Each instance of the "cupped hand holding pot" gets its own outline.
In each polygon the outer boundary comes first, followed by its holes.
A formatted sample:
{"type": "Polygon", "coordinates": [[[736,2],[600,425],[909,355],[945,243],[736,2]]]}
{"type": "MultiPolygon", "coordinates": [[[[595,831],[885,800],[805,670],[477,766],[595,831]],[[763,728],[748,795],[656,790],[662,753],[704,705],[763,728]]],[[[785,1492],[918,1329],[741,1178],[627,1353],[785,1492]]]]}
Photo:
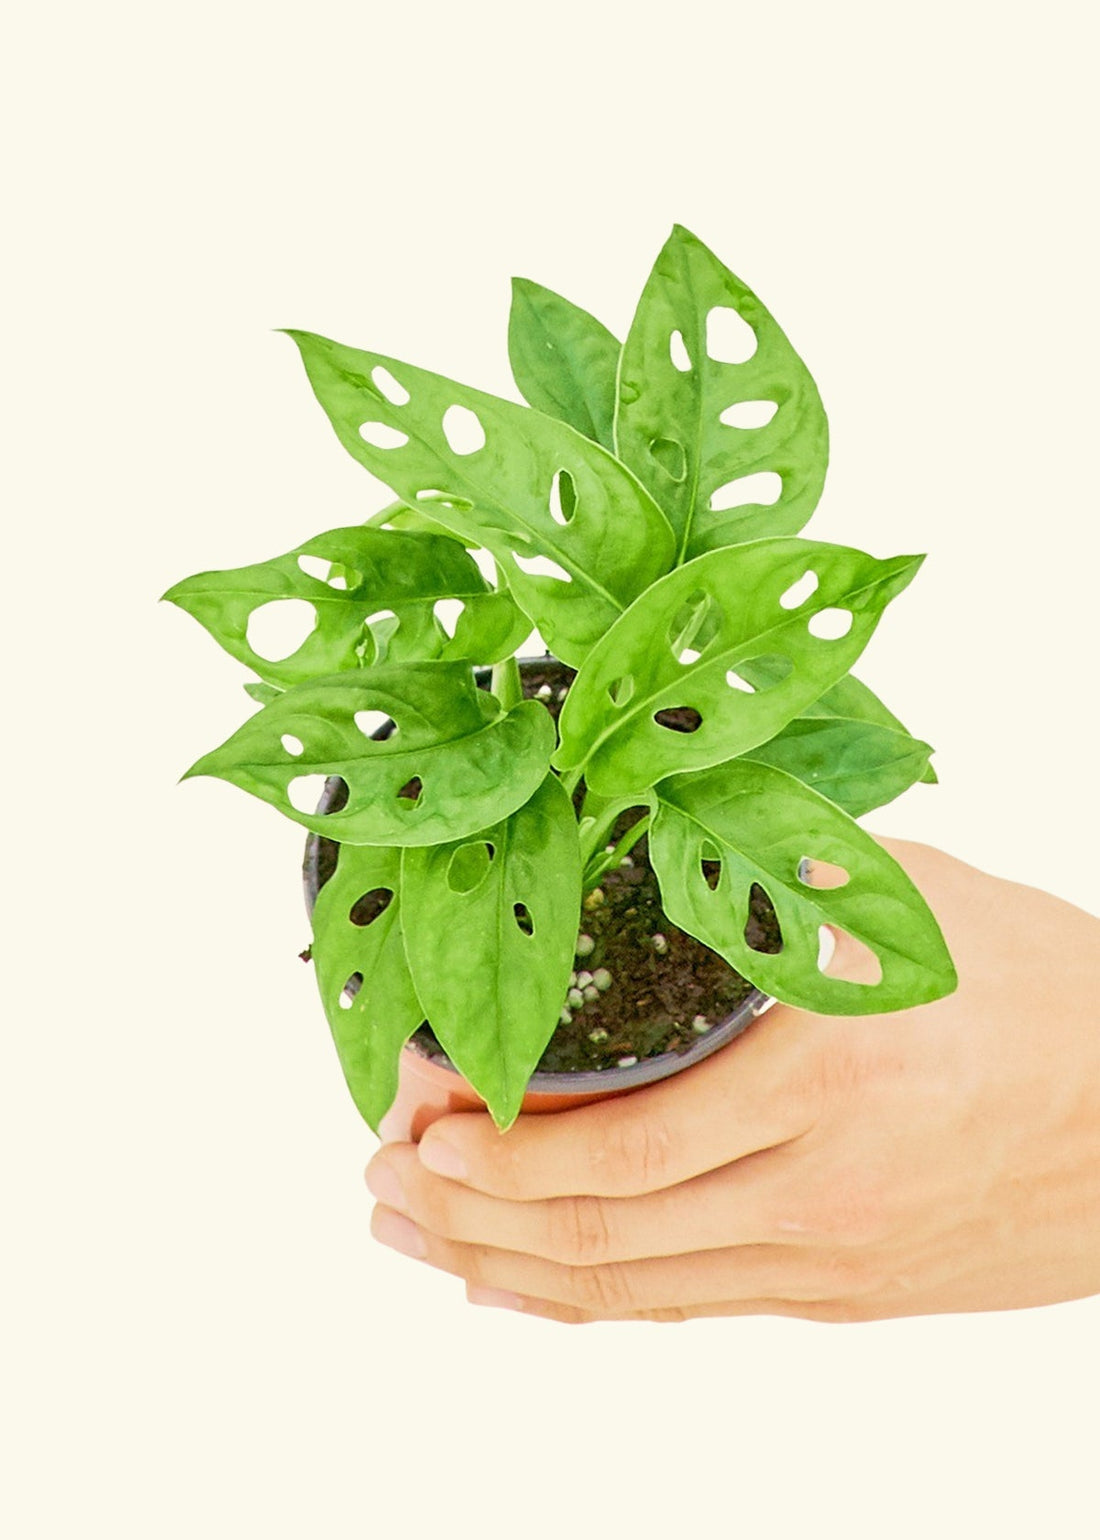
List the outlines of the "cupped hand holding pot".
{"type": "MultiPolygon", "coordinates": [[[[368,1167],[377,1239],[465,1279],[470,1300],[569,1322],[765,1313],[835,1321],[1034,1306],[1100,1293],[1100,921],[1048,894],[990,876],[930,847],[884,840],[936,913],[959,970],[958,992],[929,1005],[887,1016],[823,1017],[776,1006],[738,1040],[694,1068],[623,1098],[562,1113],[523,1117],[503,1136],[484,1113],[453,1114],[432,1125],[420,1144],[385,1144],[368,1167]]],[[[867,962],[841,938],[828,972],[860,979],[867,962]]]]}

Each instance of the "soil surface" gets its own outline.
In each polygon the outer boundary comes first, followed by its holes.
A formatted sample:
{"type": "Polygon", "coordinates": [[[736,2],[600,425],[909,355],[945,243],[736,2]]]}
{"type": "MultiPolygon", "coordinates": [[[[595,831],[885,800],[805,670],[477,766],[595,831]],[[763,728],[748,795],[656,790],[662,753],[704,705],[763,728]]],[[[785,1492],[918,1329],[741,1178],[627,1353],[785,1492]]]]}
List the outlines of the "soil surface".
{"type": "MultiPolygon", "coordinates": [[[[582,908],[580,954],[575,958],[575,988],[586,998],[568,1008],[572,1019],[559,1025],[538,1063],[538,1072],[553,1073],[600,1070],[670,1052],[684,1053],[708,1031],[723,1022],[753,991],[753,986],[709,948],[673,924],[662,911],[658,882],[648,859],[647,839],[643,834],[625,862],[603,874],[597,892],[587,896],[582,908]]],[[[524,695],[542,699],[556,721],[574,672],[552,659],[522,666],[524,695]]],[[[767,894],[753,885],[746,939],[755,950],[774,953],[782,948],[778,923],[767,894]]],[[[429,1058],[447,1060],[427,1022],[414,1035],[409,1045],[429,1058]]],[[[318,873],[322,884],[335,870],[338,845],[322,837],[318,842],[318,873]]],[[[641,806],[622,814],[608,842],[614,844],[647,810],[641,806]]],[[[346,787],[337,780],[327,805],[334,811],[346,798],[346,787]]],[[[693,730],[686,712],[682,730],[693,730]]],[[[575,799],[578,808],[583,795],[583,783],[575,799]]]]}

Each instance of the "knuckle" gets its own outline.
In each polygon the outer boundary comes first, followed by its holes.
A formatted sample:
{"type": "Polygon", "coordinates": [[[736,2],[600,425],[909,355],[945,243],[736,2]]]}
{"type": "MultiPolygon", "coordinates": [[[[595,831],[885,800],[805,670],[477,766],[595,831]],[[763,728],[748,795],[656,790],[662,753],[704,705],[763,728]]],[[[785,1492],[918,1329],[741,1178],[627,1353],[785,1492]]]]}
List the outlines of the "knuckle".
{"type": "Polygon", "coordinates": [[[606,1261],[611,1255],[611,1233],[605,1204],[600,1198],[589,1196],[565,1196],[550,1201],[548,1220],[551,1259],[569,1264],[593,1265],[606,1261]]]}
{"type": "Polygon", "coordinates": [[[667,1125],[657,1116],[632,1111],[611,1118],[604,1126],[593,1153],[593,1167],[611,1192],[630,1194],[653,1191],[670,1183],[669,1175],[672,1140],[667,1125]]]}
{"type": "Polygon", "coordinates": [[[570,1268],[571,1288],[577,1304],[583,1309],[600,1315],[617,1314],[637,1308],[627,1274],[623,1268],[613,1264],[605,1264],[596,1266],[570,1268]]]}

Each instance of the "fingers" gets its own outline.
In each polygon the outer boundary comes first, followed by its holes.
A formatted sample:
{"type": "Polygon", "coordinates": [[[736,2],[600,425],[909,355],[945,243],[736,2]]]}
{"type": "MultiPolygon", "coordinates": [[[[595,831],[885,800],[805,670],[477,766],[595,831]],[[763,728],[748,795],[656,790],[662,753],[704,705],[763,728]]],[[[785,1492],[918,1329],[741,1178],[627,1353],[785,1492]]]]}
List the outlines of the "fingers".
{"type": "Polygon", "coordinates": [[[412,1219],[421,1228],[446,1240],[519,1252],[571,1266],[590,1266],[762,1243],[808,1243],[811,1232],[804,1193],[791,1159],[782,1148],[746,1159],[676,1186],[634,1198],[570,1195],[516,1203],[429,1174],[418,1159],[415,1145],[386,1146],[376,1154],[366,1174],[368,1188],[380,1201],[412,1219]]]}
{"type": "Polygon", "coordinates": [[[454,1242],[417,1227],[406,1217],[379,1204],[372,1215],[372,1232],[380,1242],[466,1280],[471,1286],[572,1308],[604,1318],[661,1310],[683,1310],[712,1304],[716,1300],[745,1304],[765,1298],[796,1304],[846,1298],[857,1294],[856,1263],[842,1254],[777,1245],[756,1245],[595,1266],[572,1266],[509,1250],[454,1242]]]}
{"type": "Polygon", "coordinates": [[[484,1114],[458,1114],[440,1119],[426,1133],[417,1149],[425,1168],[498,1197],[528,1201],[572,1194],[627,1197],[671,1187],[740,1158],[799,1137],[813,1125],[818,1112],[819,1056],[808,1018],[784,1011],[760,1018],[745,1035],[697,1066],[623,1097],[561,1113],[523,1117],[503,1136],[484,1114]]]}

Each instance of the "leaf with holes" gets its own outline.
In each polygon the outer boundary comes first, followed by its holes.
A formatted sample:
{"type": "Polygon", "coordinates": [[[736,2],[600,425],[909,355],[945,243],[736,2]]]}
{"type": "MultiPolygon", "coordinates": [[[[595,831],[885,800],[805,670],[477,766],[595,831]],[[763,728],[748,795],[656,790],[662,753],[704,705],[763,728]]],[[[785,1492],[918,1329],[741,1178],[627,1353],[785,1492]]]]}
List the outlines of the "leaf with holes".
{"type": "Polygon", "coordinates": [[[484,1099],[499,1127],[507,1128],[517,1115],[530,1076],[556,1026],[568,986],[579,920],[581,863],[577,827],[569,797],[555,776],[548,776],[527,804],[474,840],[406,851],[402,863],[406,950],[416,990],[437,1037],[456,1066],[484,1099]]]}
{"type": "Polygon", "coordinates": [[[492,590],[467,552],[452,538],[424,533],[405,533],[355,526],[327,531],[280,557],[247,567],[198,574],[174,586],[163,597],[194,616],[229,653],[255,670],[268,684],[284,686],[369,663],[379,653],[371,622],[382,614],[393,621],[383,654],[390,661],[464,657],[488,665],[512,654],[531,628],[508,594],[492,590]],[[248,640],[250,621],[266,605],[288,603],[312,605],[315,626],[295,650],[278,661],[262,657],[248,640]],[[451,621],[450,633],[439,619],[441,612],[451,621]]]}
{"type": "Polygon", "coordinates": [[[820,498],[828,460],[828,425],[815,383],[781,329],[759,299],[688,230],[676,225],[654,265],[623,348],[615,425],[616,453],[633,469],[667,513],[677,536],[682,561],[714,548],[770,536],[795,534],[806,524],[820,498]]]}
{"type": "Polygon", "coordinates": [[[675,546],[668,521],[636,478],[608,452],[568,426],[537,412],[384,356],[352,349],[310,333],[292,331],[315,393],[346,449],[406,502],[421,507],[444,526],[492,552],[516,600],[558,657],[575,667],[635,597],[671,566],[675,546]]]}
{"type": "Polygon", "coordinates": [[[344,843],[375,845],[420,845],[460,838],[507,816],[526,801],[545,776],[554,741],[553,722],[540,701],[522,701],[506,713],[494,697],[476,688],[470,668],[459,661],[389,665],[331,676],[295,686],[246,721],[223,745],[201,759],[185,774],[218,776],[265,800],[299,824],[344,843]],[[296,807],[290,791],[295,780],[318,781],[330,776],[342,777],[348,788],[346,805],[322,815],[296,807]],[[369,736],[387,718],[397,724],[389,737],[379,740],[369,736]]]}
{"type": "Polygon", "coordinates": [[[401,850],[392,848],[356,846],[341,845],[336,871],[320,889],[312,914],[313,936],[311,951],[321,997],[348,1088],[360,1112],[374,1132],[396,1096],[400,1055],[404,1044],[424,1019],[406,960],[403,937],[400,880],[401,850]]]}
{"type": "Polygon", "coordinates": [[[882,561],[850,548],[784,537],[727,548],[698,557],[653,585],[593,649],[573,684],[559,720],[561,742],[554,762],[562,771],[582,767],[587,784],[604,797],[640,793],[667,775],[722,763],[767,741],[847,672],[868,641],[887,602],[909,584],[923,558],[905,556],[882,561]],[[773,659],[768,687],[754,687],[749,669],[773,659]]]}
{"type": "Polygon", "coordinates": [[[762,764],[769,764],[804,782],[856,818],[895,799],[921,778],[929,767],[931,746],[895,729],[836,715],[815,715],[813,707],[786,725],[776,736],[743,756],[762,764]]]}
{"type": "Polygon", "coordinates": [[[620,343],[595,317],[556,293],[529,280],[513,278],[508,340],[510,362],[517,387],[532,407],[571,426],[609,450],[614,450],[613,427],[620,343]]]}
{"type": "Polygon", "coordinates": [[[789,1004],[812,1011],[846,1015],[898,1010],[940,998],[956,988],[956,975],[938,925],[917,889],[891,856],[845,813],[801,782],[768,765],[739,761],[704,772],[670,778],[657,788],[649,847],[665,910],[672,921],[708,945],[759,988],[789,1004]],[[873,985],[828,976],[819,969],[820,926],[837,926],[876,953],[883,976],[873,985]],[[754,951],[745,938],[752,884],[758,884],[770,898],[778,920],[782,943],[779,953],[754,951]],[[838,866],[848,875],[844,886],[815,889],[799,877],[800,863],[806,858],[838,866]]]}

